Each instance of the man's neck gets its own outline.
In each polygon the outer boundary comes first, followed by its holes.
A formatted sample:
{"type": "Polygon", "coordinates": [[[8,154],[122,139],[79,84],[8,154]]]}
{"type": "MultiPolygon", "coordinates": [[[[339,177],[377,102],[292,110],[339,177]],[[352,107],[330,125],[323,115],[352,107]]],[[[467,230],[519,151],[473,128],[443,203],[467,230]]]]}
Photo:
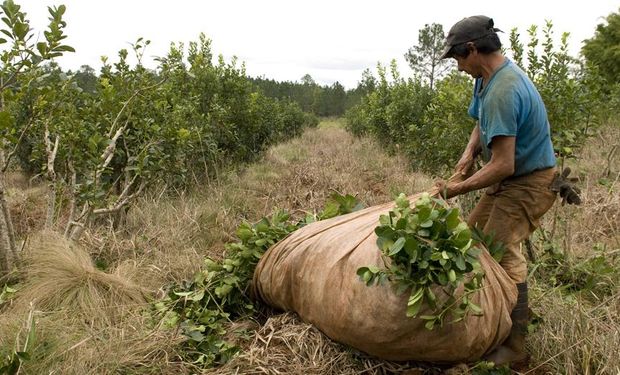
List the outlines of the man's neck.
{"type": "Polygon", "coordinates": [[[497,69],[505,62],[505,58],[500,52],[496,52],[485,56],[484,57],[481,62],[482,76],[484,82],[488,82],[497,69]]]}

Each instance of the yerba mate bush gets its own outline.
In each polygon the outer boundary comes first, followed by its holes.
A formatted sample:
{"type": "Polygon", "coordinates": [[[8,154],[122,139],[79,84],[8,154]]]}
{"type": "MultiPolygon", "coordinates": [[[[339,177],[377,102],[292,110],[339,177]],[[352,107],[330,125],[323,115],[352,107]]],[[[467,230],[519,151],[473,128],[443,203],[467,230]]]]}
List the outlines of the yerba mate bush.
{"type": "Polygon", "coordinates": [[[215,61],[210,40],[202,33],[198,41],[190,42],[186,52],[183,44],[172,44],[167,55],[158,58],[159,66],[153,71],[141,63],[149,41],[139,38],[131,46],[131,51],[121,50],[115,63],[104,56],[99,76],[92,75],[88,91],[79,86],[77,75],[64,72],[56,63],[41,64],[74,49],[64,43],[64,6],[49,7],[50,22],[43,41],[35,44],[35,31],[30,28],[26,13],[11,0],[5,0],[0,7],[3,20],[0,56],[0,221],[0,277],[15,269],[21,239],[15,234],[3,183],[6,171],[21,170],[44,179],[48,185],[45,228],[63,231],[66,237],[77,240],[101,218],[111,218],[116,228],[121,225],[126,211],[140,195],[154,187],[172,187],[183,190],[217,176],[222,167],[253,161],[268,145],[299,135],[305,127],[317,124],[318,120],[291,101],[271,99],[260,93],[248,78],[244,66],[233,57],[227,63],[221,55],[215,61]],[[128,62],[131,54],[137,62],[134,66],[128,62]]]}
{"type": "Polygon", "coordinates": [[[402,192],[396,200],[396,208],[379,218],[380,225],[374,230],[378,237],[377,244],[383,255],[385,269],[372,266],[359,268],[357,273],[368,286],[389,280],[399,295],[410,289],[406,315],[413,318],[417,316],[423,304],[427,303],[433,311],[433,315],[421,315],[421,319],[427,320],[425,327],[432,330],[436,325],[442,326],[449,312],[452,316],[451,322],[461,321],[468,312],[482,315],[482,309],[470,300],[469,296],[481,287],[484,275],[478,259],[481,250],[477,245],[467,224],[460,219],[458,209],[449,207],[444,201],[432,197],[427,193],[423,194],[412,207],[402,192]],[[445,296],[436,296],[431,288],[440,285],[445,296]],[[462,283],[464,292],[460,300],[454,297],[456,291],[462,283]]]}
{"type": "Polygon", "coordinates": [[[44,32],[45,40],[34,43],[33,38],[35,34],[20,6],[10,0],[6,0],[0,6],[0,14],[3,24],[1,29],[0,47],[0,278],[10,272],[18,262],[18,244],[6,197],[5,176],[12,159],[18,155],[18,147],[32,129],[34,114],[20,124],[18,120],[23,114],[19,111],[13,111],[12,105],[26,97],[32,83],[42,78],[44,74],[43,63],[61,56],[66,52],[74,52],[73,48],[64,44],[66,22],[62,20],[66,9],[64,5],[47,7],[50,15],[48,29],[44,32]]]}

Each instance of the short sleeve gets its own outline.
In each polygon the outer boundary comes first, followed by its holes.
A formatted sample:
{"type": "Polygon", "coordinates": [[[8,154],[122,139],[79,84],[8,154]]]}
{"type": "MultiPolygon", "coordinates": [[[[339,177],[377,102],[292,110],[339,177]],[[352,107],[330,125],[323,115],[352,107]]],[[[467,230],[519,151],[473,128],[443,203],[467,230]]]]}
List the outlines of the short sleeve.
{"type": "Polygon", "coordinates": [[[517,92],[513,89],[496,90],[493,95],[486,98],[484,111],[485,121],[487,124],[487,135],[486,139],[488,140],[487,146],[489,146],[493,138],[497,136],[516,136],[518,129],[518,116],[520,105],[517,92]]]}

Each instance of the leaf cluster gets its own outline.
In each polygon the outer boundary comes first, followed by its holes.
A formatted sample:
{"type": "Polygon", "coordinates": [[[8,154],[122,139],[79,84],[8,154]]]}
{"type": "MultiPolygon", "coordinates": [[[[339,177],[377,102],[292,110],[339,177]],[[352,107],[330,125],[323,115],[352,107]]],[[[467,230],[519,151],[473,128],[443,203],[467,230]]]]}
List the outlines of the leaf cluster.
{"type": "Polygon", "coordinates": [[[34,34],[26,17],[26,13],[22,11],[20,6],[12,0],[5,0],[0,6],[0,16],[4,27],[0,29],[0,45],[10,43],[10,47],[0,53],[0,60],[2,64],[1,72],[3,76],[2,89],[13,83],[16,74],[21,71],[34,68],[43,61],[62,56],[66,52],[76,52],[72,47],[61,43],[67,37],[64,33],[65,23],[62,18],[66,10],[64,5],[48,7],[48,11],[50,15],[48,29],[44,31],[45,41],[37,42],[35,47],[32,41],[34,34]]]}
{"type": "Polygon", "coordinates": [[[605,22],[597,25],[594,36],[585,40],[581,51],[584,57],[590,62],[598,66],[602,75],[605,77],[608,83],[620,82],[620,52],[618,47],[620,44],[620,7],[617,11],[611,13],[604,18],[605,22]]]}
{"type": "Polygon", "coordinates": [[[205,366],[226,362],[236,351],[236,347],[224,339],[227,324],[238,318],[251,316],[254,308],[248,296],[248,287],[255,267],[263,253],[271,246],[296,229],[296,225],[289,223],[289,215],[282,211],[277,211],[269,218],[264,218],[255,224],[242,223],[235,233],[240,241],[226,245],[226,256],[220,262],[206,257],[203,269],[191,281],[171,286],[166,299],[155,304],[155,308],[169,327],[178,326],[187,338],[186,352],[194,363],[205,366]]]}
{"type": "Polygon", "coordinates": [[[313,222],[344,214],[362,208],[360,202],[351,195],[344,196],[336,193],[326,203],[326,207],[316,215],[309,214],[301,220],[295,221],[284,211],[279,211],[253,224],[245,222],[236,229],[237,242],[227,244],[224,258],[220,260],[206,258],[203,269],[196,274],[192,280],[169,286],[166,298],[154,304],[155,315],[161,318],[168,327],[179,327],[187,338],[185,349],[187,356],[196,364],[202,366],[211,366],[225,362],[238,351],[237,346],[226,340],[227,328],[235,319],[251,318],[255,310],[249,295],[249,285],[258,262],[265,251],[291,233],[300,228],[313,222]]]}
{"type": "Polygon", "coordinates": [[[369,286],[382,283],[388,280],[398,294],[409,292],[406,313],[407,317],[417,317],[424,303],[430,308],[431,314],[419,316],[426,321],[425,328],[432,329],[437,325],[442,326],[448,312],[453,316],[452,322],[461,321],[469,311],[475,314],[482,314],[482,309],[470,300],[470,295],[479,289],[484,275],[478,259],[480,252],[466,223],[461,220],[458,208],[451,208],[443,201],[432,197],[427,193],[423,193],[412,206],[403,193],[396,200],[396,207],[386,215],[380,215],[380,225],[374,229],[377,236],[377,245],[381,252],[385,267],[370,266],[358,268],[357,275],[369,286]],[[458,296],[457,290],[463,284],[462,296],[458,296]],[[434,294],[437,290],[441,291],[441,295],[434,294]]]}
{"type": "Polygon", "coordinates": [[[479,227],[475,226],[476,227],[471,228],[472,238],[484,247],[498,263],[502,260],[506,249],[501,241],[495,241],[494,236],[495,238],[495,233],[485,234],[479,227]]]}

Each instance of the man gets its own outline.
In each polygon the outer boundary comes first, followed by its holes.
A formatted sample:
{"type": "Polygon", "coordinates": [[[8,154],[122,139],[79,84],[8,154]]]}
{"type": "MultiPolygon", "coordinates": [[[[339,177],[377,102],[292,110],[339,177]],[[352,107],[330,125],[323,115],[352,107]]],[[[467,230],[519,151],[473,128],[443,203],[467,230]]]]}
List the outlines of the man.
{"type": "Polygon", "coordinates": [[[457,62],[459,71],[463,71],[475,78],[474,91],[468,113],[478,121],[472,132],[467,146],[456,166],[456,172],[463,177],[462,182],[451,182],[439,181],[437,184],[444,197],[448,198],[483,188],[487,190],[469,216],[468,225],[480,227],[486,234],[494,234],[494,240],[504,243],[505,253],[500,264],[516,284],[519,294],[517,304],[511,315],[513,325],[510,335],[504,343],[485,358],[497,365],[511,364],[518,365],[527,362],[528,356],[524,348],[528,319],[527,285],[526,281],[527,269],[526,261],[520,250],[520,243],[527,238],[539,224],[539,220],[554,204],[556,193],[550,189],[555,173],[556,161],[550,135],[550,128],[545,107],[540,95],[527,75],[501,53],[501,44],[492,19],[485,16],[473,16],[457,22],[449,31],[442,58],[454,58],[457,62]],[[486,163],[481,169],[472,174],[474,160],[480,153],[486,163]]]}

